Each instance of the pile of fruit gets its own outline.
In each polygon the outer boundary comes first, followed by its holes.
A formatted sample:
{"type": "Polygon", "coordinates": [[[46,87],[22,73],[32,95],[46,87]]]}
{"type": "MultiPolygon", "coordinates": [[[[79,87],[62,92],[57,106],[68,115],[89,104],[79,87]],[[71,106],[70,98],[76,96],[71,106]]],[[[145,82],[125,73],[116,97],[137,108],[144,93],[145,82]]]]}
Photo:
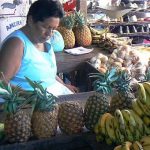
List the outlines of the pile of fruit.
{"type": "Polygon", "coordinates": [[[138,86],[138,96],[136,100],[134,101],[132,101],[132,108],[130,109],[121,109],[123,110],[117,109],[115,110],[114,115],[109,113],[105,113],[105,114],[101,116],[96,126],[95,127],[95,132],[97,136],[97,140],[99,141],[106,140],[107,143],[110,144],[114,143],[119,144],[121,144],[125,142],[126,141],[134,142],[135,141],[139,141],[143,136],[150,135],[150,84],[149,82],[145,82],[143,83],[139,83],[138,86]]]}
{"type": "Polygon", "coordinates": [[[64,40],[65,48],[72,48],[76,45],[75,44],[78,46],[90,46],[92,42],[92,40],[91,33],[89,28],[86,24],[83,14],[80,12],[76,12],[75,10],[75,13],[69,14],[62,18],[60,25],[57,30],[62,34],[64,40]]]}
{"type": "Polygon", "coordinates": [[[120,70],[126,70],[130,75],[131,73],[132,78],[133,78],[139,81],[144,81],[145,79],[145,75],[150,67],[150,65],[148,61],[147,64],[143,63],[142,59],[140,58],[140,54],[135,50],[133,49],[129,46],[120,46],[119,48],[114,50],[112,54],[108,57],[100,53],[96,56],[92,58],[91,57],[90,63],[97,69],[101,72],[103,72],[105,73],[107,69],[114,67],[120,70]],[[103,64],[103,58],[108,58],[106,59],[105,60],[103,64]],[[105,70],[101,69],[101,65],[103,69],[104,67],[105,69],[105,70]],[[101,60],[102,58],[102,62],[101,60]]]}

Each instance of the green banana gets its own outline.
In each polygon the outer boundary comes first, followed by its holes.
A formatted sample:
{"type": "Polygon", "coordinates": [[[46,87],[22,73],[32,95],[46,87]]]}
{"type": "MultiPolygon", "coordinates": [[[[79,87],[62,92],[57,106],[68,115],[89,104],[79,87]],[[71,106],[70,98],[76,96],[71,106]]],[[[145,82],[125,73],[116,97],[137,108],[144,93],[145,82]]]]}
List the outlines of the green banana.
{"type": "Polygon", "coordinates": [[[101,142],[104,141],[104,136],[101,134],[97,134],[96,136],[96,140],[97,142],[101,142]]]}
{"type": "Polygon", "coordinates": [[[127,123],[128,126],[129,124],[129,127],[132,133],[134,133],[136,128],[136,123],[133,116],[132,115],[129,110],[125,109],[123,110],[121,110],[123,116],[127,123]]]}
{"type": "Polygon", "coordinates": [[[113,124],[112,119],[115,117],[111,116],[108,116],[106,119],[106,124],[105,122],[106,126],[107,135],[114,143],[116,141],[115,132],[113,126],[113,124]]]}
{"type": "Polygon", "coordinates": [[[143,128],[144,124],[142,120],[133,110],[129,110],[132,115],[133,116],[138,127],[138,129],[141,135],[145,134],[144,133],[144,126],[143,128]]]}
{"type": "Polygon", "coordinates": [[[125,132],[125,122],[122,114],[120,110],[118,109],[117,108],[114,114],[116,118],[118,121],[120,129],[124,134],[125,132]]]}
{"type": "Polygon", "coordinates": [[[150,128],[148,128],[145,124],[143,125],[144,129],[144,135],[150,135],[150,128]]]}
{"type": "Polygon", "coordinates": [[[150,117],[145,116],[141,119],[143,119],[143,123],[144,122],[146,126],[150,126],[150,117]]]}
{"type": "Polygon", "coordinates": [[[134,139],[133,135],[128,126],[126,126],[125,137],[126,140],[132,142],[134,141],[134,139]]]}
{"type": "Polygon", "coordinates": [[[132,108],[138,115],[138,116],[142,117],[144,114],[144,113],[141,109],[137,103],[137,99],[136,101],[132,101],[132,108]]]}
{"type": "Polygon", "coordinates": [[[138,99],[144,104],[146,104],[146,92],[144,87],[142,83],[138,83],[138,99]]]}
{"type": "Polygon", "coordinates": [[[150,83],[148,82],[144,82],[143,85],[145,89],[146,93],[146,104],[149,105],[150,105],[150,83]]]}
{"type": "Polygon", "coordinates": [[[115,141],[119,144],[122,144],[125,140],[125,136],[123,135],[119,129],[118,127],[115,131],[115,133],[117,141],[115,141]]]}

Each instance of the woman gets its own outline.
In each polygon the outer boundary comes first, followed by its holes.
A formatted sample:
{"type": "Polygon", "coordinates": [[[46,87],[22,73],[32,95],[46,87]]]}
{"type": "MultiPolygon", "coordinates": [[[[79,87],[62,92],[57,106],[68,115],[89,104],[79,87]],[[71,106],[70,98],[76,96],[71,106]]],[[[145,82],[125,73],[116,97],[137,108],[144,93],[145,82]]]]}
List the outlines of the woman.
{"type": "Polygon", "coordinates": [[[54,52],[50,42],[50,38],[52,35],[54,30],[58,27],[60,20],[63,16],[63,10],[61,5],[58,1],[46,0],[38,0],[32,4],[28,12],[26,25],[20,29],[15,31],[6,38],[1,46],[0,55],[0,70],[3,74],[5,78],[5,82],[10,82],[13,86],[20,85],[22,89],[27,90],[33,90],[24,78],[27,77],[35,81],[42,81],[42,85],[51,93],[57,96],[67,94],[71,94],[77,91],[77,88],[73,86],[64,84],[60,78],[56,75],[57,71],[56,62],[54,52]]]}

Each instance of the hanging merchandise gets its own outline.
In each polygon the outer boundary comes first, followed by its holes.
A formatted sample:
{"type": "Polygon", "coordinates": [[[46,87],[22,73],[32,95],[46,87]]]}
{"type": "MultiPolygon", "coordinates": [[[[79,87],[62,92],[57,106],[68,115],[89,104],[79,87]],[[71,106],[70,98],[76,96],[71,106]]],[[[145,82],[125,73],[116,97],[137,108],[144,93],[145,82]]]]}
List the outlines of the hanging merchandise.
{"type": "Polygon", "coordinates": [[[66,12],[71,11],[73,11],[75,9],[76,5],[76,0],[70,0],[66,2],[63,4],[64,9],[66,12]]]}

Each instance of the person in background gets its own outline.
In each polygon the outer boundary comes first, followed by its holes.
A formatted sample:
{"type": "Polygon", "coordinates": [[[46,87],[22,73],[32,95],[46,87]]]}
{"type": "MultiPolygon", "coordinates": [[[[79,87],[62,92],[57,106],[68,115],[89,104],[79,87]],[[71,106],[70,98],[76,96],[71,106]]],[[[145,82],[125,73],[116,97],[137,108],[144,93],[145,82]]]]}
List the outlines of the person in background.
{"type": "Polygon", "coordinates": [[[26,25],[10,34],[4,41],[0,47],[0,72],[4,73],[0,78],[3,81],[5,77],[5,82],[10,82],[13,87],[19,85],[24,90],[29,90],[27,91],[33,90],[24,77],[27,77],[34,81],[41,81],[44,88],[47,88],[48,92],[54,94],[55,96],[69,94],[73,94],[79,90],[74,86],[65,84],[57,75],[57,69],[55,55],[49,38],[53,35],[53,31],[58,27],[60,20],[63,16],[63,7],[59,1],[47,0],[36,0],[30,7],[28,12],[26,25]]]}

